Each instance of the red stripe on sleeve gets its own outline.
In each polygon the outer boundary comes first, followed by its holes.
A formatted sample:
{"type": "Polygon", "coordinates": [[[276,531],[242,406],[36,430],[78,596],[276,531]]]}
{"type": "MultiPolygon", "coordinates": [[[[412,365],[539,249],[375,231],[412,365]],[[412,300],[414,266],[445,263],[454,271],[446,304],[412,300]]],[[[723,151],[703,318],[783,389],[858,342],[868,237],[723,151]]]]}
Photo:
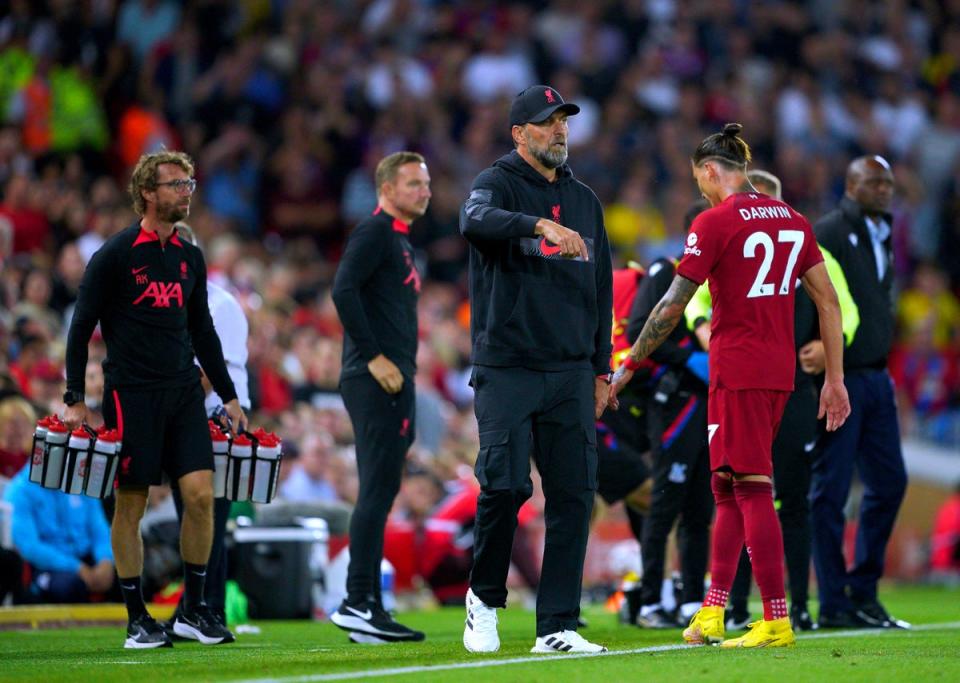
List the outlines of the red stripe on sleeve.
{"type": "Polygon", "coordinates": [[[116,414],[117,425],[116,426],[121,441],[123,437],[123,420],[122,409],[117,390],[114,389],[112,393],[114,399],[116,414]]]}

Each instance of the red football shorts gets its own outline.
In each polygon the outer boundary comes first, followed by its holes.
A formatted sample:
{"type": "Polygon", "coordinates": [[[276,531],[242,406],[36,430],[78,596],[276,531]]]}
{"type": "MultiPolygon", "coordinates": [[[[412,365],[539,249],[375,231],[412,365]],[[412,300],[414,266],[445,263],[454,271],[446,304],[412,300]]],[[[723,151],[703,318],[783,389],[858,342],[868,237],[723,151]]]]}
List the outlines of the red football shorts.
{"type": "Polygon", "coordinates": [[[772,444],[779,428],[784,409],[791,392],[762,389],[732,390],[721,387],[714,387],[709,390],[708,411],[708,438],[712,471],[728,470],[738,474],[754,474],[772,477],[772,444]]]}

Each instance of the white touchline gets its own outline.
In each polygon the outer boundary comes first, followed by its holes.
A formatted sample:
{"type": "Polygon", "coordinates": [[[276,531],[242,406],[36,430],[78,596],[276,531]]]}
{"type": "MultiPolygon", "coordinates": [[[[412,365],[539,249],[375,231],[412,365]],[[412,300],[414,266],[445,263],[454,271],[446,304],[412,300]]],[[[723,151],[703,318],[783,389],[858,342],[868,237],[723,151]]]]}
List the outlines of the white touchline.
{"type": "MultiPolygon", "coordinates": [[[[547,655],[521,657],[506,659],[490,659],[425,666],[414,666],[286,677],[242,680],[238,683],[314,683],[328,681],[340,681],[379,677],[397,676],[463,669],[471,669],[537,662],[562,662],[577,659],[699,649],[704,646],[680,644],[673,644],[604,652],[595,654],[547,655]]],[[[798,639],[840,638],[895,634],[907,635],[911,632],[899,629],[858,629],[854,630],[806,634],[797,635],[798,639]]],[[[912,631],[942,630],[960,629],[960,621],[952,622],[913,625],[912,631]]]]}

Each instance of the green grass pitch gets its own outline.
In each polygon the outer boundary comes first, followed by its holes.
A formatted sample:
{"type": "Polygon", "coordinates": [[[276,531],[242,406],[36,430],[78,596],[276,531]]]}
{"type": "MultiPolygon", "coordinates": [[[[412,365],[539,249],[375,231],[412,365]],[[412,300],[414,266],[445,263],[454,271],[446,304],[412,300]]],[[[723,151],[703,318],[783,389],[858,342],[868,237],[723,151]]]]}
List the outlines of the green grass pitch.
{"type": "Polygon", "coordinates": [[[591,624],[583,635],[610,648],[610,655],[573,658],[560,655],[529,655],[534,638],[534,615],[516,607],[500,612],[501,651],[490,655],[470,655],[462,648],[463,609],[446,609],[404,614],[401,620],[428,633],[424,644],[364,646],[350,644],[345,634],[331,624],[306,622],[260,622],[261,635],[240,635],[236,644],[214,647],[182,642],[172,649],[146,651],[124,650],[122,627],[0,632],[0,681],[136,681],[266,681],[375,680],[466,683],[471,681],[532,682],[706,681],[713,683],[748,681],[811,681],[932,683],[960,681],[960,590],[918,587],[886,588],[882,594],[890,612],[917,625],[914,631],[819,633],[801,638],[795,648],[745,651],[723,651],[710,647],[655,650],[656,646],[676,647],[680,642],[679,631],[648,631],[617,625],[615,617],[597,608],[586,612],[591,624]]]}

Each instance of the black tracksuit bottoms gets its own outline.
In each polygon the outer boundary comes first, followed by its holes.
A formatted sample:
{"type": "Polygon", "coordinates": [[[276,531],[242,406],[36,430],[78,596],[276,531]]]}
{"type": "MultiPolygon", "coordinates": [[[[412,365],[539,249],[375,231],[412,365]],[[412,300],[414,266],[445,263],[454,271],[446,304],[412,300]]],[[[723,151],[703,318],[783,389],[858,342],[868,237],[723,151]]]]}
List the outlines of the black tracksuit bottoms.
{"type": "Polygon", "coordinates": [[[642,606],[659,604],[665,567],[667,538],[679,514],[678,539],[683,590],[680,604],[702,602],[709,544],[709,529],[714,509],[710,486],[711,477],[707,436],[707,397],[689,392],[678,392],[661,404],[652,399],[649,404],[648,425],[654,460],[652,500],[648,517],[644,525],[641,546],[643,573],[640,591],[642,606]]]}
{"type": "Polygon", "coordinates": [[[546,534],[541,578],[537,599],[537,637],[577,628],[583,569],[591,513],[597,484],[597,457],[594,409],[594,375],[590,367],[548,372],[516,367],[475,366],[472,378],[479,431],[480,449],[475,471],[481,487],[475,530],[474,561],[470,582],[473,592],[489,607],[504,607],[507,601],[506,582],[519,507],[531,496],[530,459],[531,452],[544,485],[546,534]]]}
{"type": "Polygon", "coordinates": [[[357,502],[350,520],[350,558],[347,581],[347,603],[356,604],[372,599],[381,601],[381,581],[380,566],[383,556],[385,522],[399,490],[406,456],[415,434],[415,388],[412,378],[405,377],[401,392],[388,395],[371,375],[367,374],[341,380],[341,394],[354,429],[359,486],[357,502]]]}

